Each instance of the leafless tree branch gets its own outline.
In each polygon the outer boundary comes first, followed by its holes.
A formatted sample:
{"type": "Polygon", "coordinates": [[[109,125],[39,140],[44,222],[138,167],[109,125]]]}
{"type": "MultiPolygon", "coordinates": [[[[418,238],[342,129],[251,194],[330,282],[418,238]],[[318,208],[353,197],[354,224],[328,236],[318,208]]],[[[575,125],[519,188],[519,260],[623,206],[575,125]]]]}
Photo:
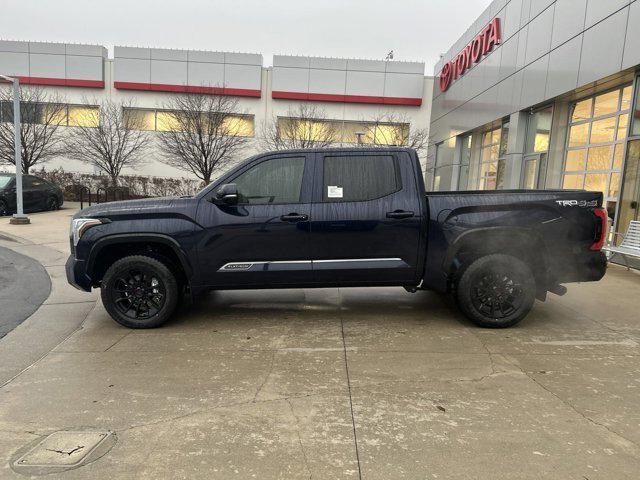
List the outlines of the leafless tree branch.
{"type": "MultiPolygon", "coordinates": [[[[91,165],[108,175],[113,186],[117,186],[118,178],[125,167],[136,167],[145,162],[145,154],[151,142],[150,133],[144,130],[144,126],[140,117],[127,115],[127,109],[134,108],[135,104],[131,100],[120,103],[109,101],[100,102],[95,101],[93,105],[99,104],[99,111],[87,112],[81,124],[70,130],[67,141],[67,155],[72,158],[91,165]]],[[[84,101],[87,105],[91,103],[84,101]]]]}
{"type": "Polygon", "coordinates": [[[261,128],[261,146],[266,150],[274,150],[316,148],[326,147],[338,144],[341,140],[341,122],[328,120],[323,110],[314,105],[300,104],[297,108],[287,110],[286,117],[274,118],[264,123],[261,128]]]}
{"type": "Polygon", "coordinates": [[[415,150],[420,158],[427,153],[428,143],[428,129],[424,128],[419,128],[412,126],[409,118],[402,114],[392,113],[382,113],[364,121],[365,126],[362,146],[383,148],[393,146],[403,146],[411,148],[415,150]]]}
{"type": "MultiPolygon", "coordinates": [[[[34,87],[21,87],[20,92],[21,135],[21,152],[23,173],[28,173],[32,167],[45,163],[51,159],[65,153],[65,144],[62,137],[60,127],[66,124],[67,112],[65,99],[56,93],[50,93],[40,88],[34,87]]],[[[0,92],[0,107],[2,111],[2,122],[0,122],[0,164],[10,164],[15,165],[15,151],[13,115],[13,96],[12,89],[2,88],[0,92]]]]}
{"type": "Polygon", "coordinates": [[[159,132],[158,139],[163,163],[185,171],[191,172],[206,183],[210,183],[214,175],[230,167],[238,160],[238,156],[248,142],[247,134],[237,99],[228,96],[197,94],[187,94],[174,97],[162,106],[167,112],[168,119],[165,126],[166,130],[159,132]]]}

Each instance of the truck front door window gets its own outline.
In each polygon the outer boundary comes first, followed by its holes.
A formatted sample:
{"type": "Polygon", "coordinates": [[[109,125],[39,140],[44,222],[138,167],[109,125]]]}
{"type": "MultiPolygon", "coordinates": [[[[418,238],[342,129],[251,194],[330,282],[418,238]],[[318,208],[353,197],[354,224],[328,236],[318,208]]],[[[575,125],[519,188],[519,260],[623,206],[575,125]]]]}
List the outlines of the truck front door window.
{"type": "Polygon", "coordinates": [[[268,204],[299,203],[305,163],[304,157],[284,157],[271,159],[258,164],[240,175],[234,181],[238,189],[240,204],[256,204],[261,205],[268,204]]]}

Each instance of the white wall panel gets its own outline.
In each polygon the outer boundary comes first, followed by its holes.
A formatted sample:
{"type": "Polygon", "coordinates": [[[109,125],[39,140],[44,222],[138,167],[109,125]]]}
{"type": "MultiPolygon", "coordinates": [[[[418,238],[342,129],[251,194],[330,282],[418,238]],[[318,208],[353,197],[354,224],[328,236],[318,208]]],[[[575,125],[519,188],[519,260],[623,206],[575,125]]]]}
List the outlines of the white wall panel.
{"type": "Polygon", "coordinates": [[[588,28],[610,15],[619,10],[626,5],[629,4],[629,0],[588,0],[585,23],[585,28],[588,28]]]}
{"type": "Polygon", "coordinates": [[[187,53],[187,57],[189,62],[211,63],[215,63],[224,64],[224,52],[205,51],[201,51],[189,50],[187,53]]]}
{"type": "Polygon", "coordinates": [[[347,59],[334,58],[310,57],[309,60],[309,67],[312,69],[319,69],[342,70],[347,70],[347,59]]]}
{"type": "Polygon", "coordinates": [[[525,59],[525,64],[529,64],[549,51],[551,39],[554,16],[554,6],[551,6],[532,20],[528,26],[528,30],[525,59]]]}
{"type": "Polygon", "coordinates": [[[500,48],[501,52],[502,52],[501,57],[499,73],[499,79],[501,80],[515,73],[518,48],[518,33],[504,43],[500,48]]]}
{"type": "Polygon", "coordinates": [[[0,40],[0,51],[11,52],[20,52],[29,53],[29,46],[28,42],[4,40],[0,40]]]}
{"type": "Polygon", "coordinates": [[[522,0],[510,0],[505,9],[505,15],[502,21],[502,35],[504,40],[509,38],[516,33],[517,33],[520,27],[520,21],[522,6],[522,0]]]}
{"type": "Polygon", "coordinates": [[[114,59],[120,58],[143,59],[151,59],[151,50],[148,48],[128,47],[114,46],[114,59]]]}
{"type": "Polygon", "coordinates": [[[582,46],[582,35],[579,35],[550,53],[549,66],[548,70],[546,91],[545,98],[551,98],[570,91],[577,87],[580,59],[580,54],[582,46]]]}
{"type": "Polygon", "coordinates": [[[68,44],[65,44],[65,53],[68,55],[74,55],[85,56],[100,57],[106,60],[107,56],[107,50],[105,47],[98,45],[69,44],[68,44]]]}
{"type": "Polygon", "coordinates": [[[621,69],[625,35],[629,8],[627,7],[585,31],[582,52],[578,84],[581,86],[617,72],[621,69]]]}
{"type": "Polygon", "coordinates": [[[551,41],[551,48],[555,48],[583,31],[585,14],[587,4],[587,0],[557,0],[555,6],[552,38],[551,41]]]}
{"type": "Polygon", "coordinates": [[[424,63],[416,62],[391,61],[386,63],[386,72],[397,73],[415,74],[423,76],[424,74],[424,63]]]}
{"type": "Polygon", "coordinates": [[[347,64],[347,69],[354,71],[379,72],[385,72],[385,62],[383,61],[372,60],[356,59],[348,59],[347,64]]]}
{"type": "Polygon", "coordinates": [[[180,61],[151,60],[150,64],[151,70],[151,83],[154,84],[177,85],[187,85],[187,62],[180,61]]]}
{"type": "Polygon", "coordinates": [[[66,55],[65,58],[66,63],[65,68],[67,78],[82,80],[94,80],[103,78],[103,57],[87,56],[66,55]]]}
{"type": "Polygon", "coordinates": [[[273,67],[286,67],[305,68],[309,68],[310,64],[310,57],[297,56],[279,55],[273,55],[273,67]]]}
{"type": "Polygon", "coordinates": [[[346,70],[331,70],[309,69],[309,92],[315,93],[344,95],[346,82],[346,70]]]}
{"type": "Polygon", "coordinates": [[[150,49],[151,60],[169,60],[186,62],[188,59],[188,52],[184,50],[168,49],[157,49],[153,48],[155,49],[150,49]]]}
{"type": "Polygon", "coordinates": [[[365,96],[375,96],[382,97],[384,94],[384,73],[379,72],[361,71],[347,71],[347,80],[345,93],[348,95],[365,96]]]}
{"type": "Polygon", "coordinates": [[[230,64],[249,65],[258,66],[262,67],[263,60],[262,59],[262,55],[258,54],[243,53],[229,52],[225,52],[225,63],[230,64]]]}
{"type": "Polygon", "coordinates": [[[65,77],[65,55],[35,54],[30,54],[29,58],[30,76],[35,77],[57,78],[64,79],[65,77]]]}
{"type": "Polygon", "coordinates": [[[424,77],[421,75],[404,74],[400,73],[386,73],[385,80],[384,97],[414,98],[421,98],[424,87],[424,77]]]}
{"type": "Polygon", "coordinates": [[[623,58],[622,68],[625,69],[640,64],[640,28],[637,27],[640,25],[640,1],[636,0],[630,7],[623,58]]]}
{"type": "Polygon", "coordinates": [[[523,81],[520,103],[520,107],[523,108],[542,102],[545,98],[546,82],[549,58],[548,54],[524,68],[523,81]]]}
{"type": "Polygon", "coordinates": [[[33,42],[29,42],[29,52],[33,54],[42,54],[65,55],[65,44],[59,43],[33,42]]]}
{"type": "Polygon", "coordinates": [[[261,85],[261,66],[252,65],[232,64],[227,63],[225,66],[225,88],[233,88],[259,90],[261,85]]]}
{"type": "Polygon", "coordinates": [[[197,87],[201,86],[208,87],[223,87],[224,83],[224,64],[220,63],[212,63],[190,62],[188,64],[188,85],[197,87]]]}
{"type": "Polygon", "coordinates": [[[272,91],[299,92],[308,93],[309,89],[309,70],[307,69],[297,68],[277,67],[273,66],[272,91]]]}
{"type": "Polygon", "coordinates": [[[29,76],[29,58],[28,53],[6,52],[0,51],[0,67],[5,75],[29,76]]]}
{"type": "Polygon", "coordinates": [[[149,60],[125,58],[114,58],[115,65],[114,66],[115,76],[114,81],[119,82],[151,83],[151,61],[149,60]]]}

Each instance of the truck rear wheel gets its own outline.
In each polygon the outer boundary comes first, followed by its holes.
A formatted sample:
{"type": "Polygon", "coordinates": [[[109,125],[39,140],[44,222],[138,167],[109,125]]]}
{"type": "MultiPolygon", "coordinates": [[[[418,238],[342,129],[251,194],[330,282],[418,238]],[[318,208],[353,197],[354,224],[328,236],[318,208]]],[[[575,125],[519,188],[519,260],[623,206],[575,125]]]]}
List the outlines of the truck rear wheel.
{"type": "Polygon", "coordinates": [[[519,259],[509,255],[499,254],[493,254],[478,258],[464,270],[457,285],[456,296],[457,303],[462,312],[472,321],[480,326],[488,328],[503,328],[513,326],[525,317],[531,309],[535,300],[536,286],[534,277],[528,265],[519,259]]]}
{"type": "Polygon", "coordinates": [[[101,283],[101,296],[103,304],[110,315],[114,320],[124,326],[131,328],[155,328],[167,321],[175,310],[179,296],[178,284],[174,275],[164,263],[156,259],[141,255],[135,255],[122,258],[113,263],[106,272],[101,283]]]}

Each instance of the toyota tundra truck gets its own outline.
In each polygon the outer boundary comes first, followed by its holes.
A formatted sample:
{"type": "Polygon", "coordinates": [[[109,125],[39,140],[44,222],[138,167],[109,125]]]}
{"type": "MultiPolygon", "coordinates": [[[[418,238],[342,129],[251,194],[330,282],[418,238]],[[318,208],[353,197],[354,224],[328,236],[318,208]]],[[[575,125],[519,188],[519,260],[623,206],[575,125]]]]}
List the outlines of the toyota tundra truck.
{"type": "Polygon", "coordinates": [[[527,315],[536,299],[545,300],[548,292],[564,294],[568,282],[600,281],[606,270],[606,257],[601,251],[606,234],[607,216],[602,206],[602,193],[579,190],[518,190],[426,192],[417,152],[406,148],[353,148],[277,151],[251,157],[191,197],[157,198],[99,204],[82,210],[72,218],[69,260],[66,264],[67,281],[83,291],[100,288],[103,305],[116,322],[131,328],[154,328],[169,320],[181,297],[192,298],[207,290],[287,288],[399,286],[410,292],[429,290],[452,295],[462,313],[481,327],[511,327],[527,315]]]}

